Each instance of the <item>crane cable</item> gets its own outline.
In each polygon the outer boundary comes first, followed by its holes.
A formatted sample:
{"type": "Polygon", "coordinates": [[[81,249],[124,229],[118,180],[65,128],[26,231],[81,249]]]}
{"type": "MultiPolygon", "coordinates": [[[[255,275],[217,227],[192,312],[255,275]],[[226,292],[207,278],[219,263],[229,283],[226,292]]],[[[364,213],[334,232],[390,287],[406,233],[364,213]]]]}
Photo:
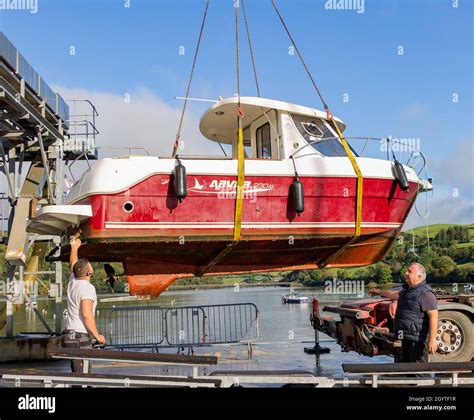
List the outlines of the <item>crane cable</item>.
{"type": "Polygon", "coordinates": [[[193,76],[196,63],[204,30],[210,0],[206,0],[200,31],[195,51],[188,83],[185,97],[182,111],[176,136],[175,143],[173,148],[172,157],[175,157],[178,149],[184,117],[186,111],[188,99],[192,83],[193,76]]]}
{"type": "Polygon", "coordinates": [[[239,242],[241,238],[241,232],[243,205],[244,182],[245,176],[244,148],[243,139],[243,121],[244,114],[241,106],[240,97],[240,66],[239,43],[238,8],[238,3],[234,3],[235,27],[236,62],[237,107],[237,124],[238,128],[237,133],[237,178],[234,217],[234,221],[233,240],[226,245],[205,267],[197,272],[197,276],[202,276],[223,259],[226,255],[230,253],[239,242]]]}
{"type": "Polygon", "coordinates": [[[323,97],[321,92],[318,87],[307,66],[287,26],[274,0],[271,0],[273,6],[286,32],[293,46],[294,47],[307,74],[321,101],[323,105],[326,112],[329,112],[329,109],[323,97]]]}
{"type": "Polygon", "coordinates": [[[355,231],[353,237],[334,253],[328,256],[323,262],[319,264],[319,267],[324,267],[335,259],[360,237],[361,232],[362,214],[363,182],[363,176],[356,159],[351,149],[339,128],[331,112],[307,66],[300,51],[295,42],[274,0],[271,0],[273,6],[297,54],[311,82],[323,105],[328,121],[334,128],[341,141],[346,154],[349,159],[357,177],[356,200],[355,231]]]}
{"type": "Polygon", "coordinates": [[[250,33],[247,17],[245,6],[245,0],[241,0],[242,6],[243,15],[245,24],[247,37],[248,41],[250,55],[251,59],[254,78],[258,97],[261,97],[259,85],[256,68],[255,60],[253,50],[250,33]]]}

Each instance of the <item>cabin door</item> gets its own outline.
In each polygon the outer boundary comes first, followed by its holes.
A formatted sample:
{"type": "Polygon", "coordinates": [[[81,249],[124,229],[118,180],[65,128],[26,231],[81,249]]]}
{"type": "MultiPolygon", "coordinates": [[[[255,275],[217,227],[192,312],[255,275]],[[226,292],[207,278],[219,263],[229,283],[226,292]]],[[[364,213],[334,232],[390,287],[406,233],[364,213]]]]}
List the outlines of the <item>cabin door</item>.
{"type": "Polygon", "coordinates": [[[263,159],[280,159],[279,140],[277,121],[277,115],[275,110],[269,110],[263,115],[252,122],[250,127],[252,144],[252,154],[254,158],[263,159]]]}

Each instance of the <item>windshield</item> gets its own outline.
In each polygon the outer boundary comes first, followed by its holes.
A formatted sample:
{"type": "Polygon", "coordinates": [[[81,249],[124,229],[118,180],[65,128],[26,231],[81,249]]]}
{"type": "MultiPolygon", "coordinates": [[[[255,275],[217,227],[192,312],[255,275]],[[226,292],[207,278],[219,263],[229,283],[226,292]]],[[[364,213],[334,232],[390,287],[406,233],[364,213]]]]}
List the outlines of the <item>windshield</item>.
{"type": "Polygon", "coordinates": [[[299,132],[308,143],[311,143],[310,147],[325,156],[335,157],[340,156],[346,156],[346,153],[340,141],[330,129],[327,124],[320,119],[315,117],[292,115],[293,122],[299,132]]]}

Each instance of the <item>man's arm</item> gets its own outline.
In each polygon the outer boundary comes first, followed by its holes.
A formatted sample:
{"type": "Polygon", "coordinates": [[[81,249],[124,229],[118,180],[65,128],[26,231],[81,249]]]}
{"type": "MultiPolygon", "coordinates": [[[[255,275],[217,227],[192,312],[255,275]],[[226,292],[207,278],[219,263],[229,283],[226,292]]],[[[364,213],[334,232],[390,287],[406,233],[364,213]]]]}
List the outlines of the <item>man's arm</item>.
{"type": "Polygon", "coordinates": [[[439,316],[438,315],[438,310],[434,309],[436,310],[431,310],[427,311],[427,312],[429,319],[429,328],[428,349],[430,354],[432,354],[436,353],[437,349],[436,337],[437,335],[438,323],[439,316]]]}
{"type": "Polygon", "coordinates": [[[80,307],[81,313],[83,320],[84,325],[89,334],[93,336],[100,344],[105,344],[106,341],[103,335],[100,334],[97,328],[94,314],[93,313],[93,301],[90,299],[82,299],[80,307]]]}
{"type": "Polygon", "coordinates": [[[78,251],[81,245],[81,241],[79,238],[80,232],[76,232],[71,238],[70,245],[71,246],[70,257],[69,261],[70,265],[70,270],[72,274],[73,268],[73,267],[78,260],[78,251]]]}
{"type": "Polygon", "coordinates": [[[393,291],[376,289],[372,289],[368,291],[370,295],[379,295],[383,297],[385,297],[392,300],[398,300],[399,298],[399,291],[393,291]]]}

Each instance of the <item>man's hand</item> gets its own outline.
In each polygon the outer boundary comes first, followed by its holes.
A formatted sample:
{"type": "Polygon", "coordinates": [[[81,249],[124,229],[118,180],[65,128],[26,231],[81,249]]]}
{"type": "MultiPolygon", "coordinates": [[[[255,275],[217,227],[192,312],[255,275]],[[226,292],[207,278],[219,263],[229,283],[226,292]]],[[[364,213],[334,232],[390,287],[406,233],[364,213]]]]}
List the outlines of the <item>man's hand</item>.
{"type": "Polygon", "coordinates": [[[78,259],[78,251],[82,243],[79,237],[82,232],[80,229],[77,229],[70,238],[70,243],[71,249],[69,263],[70,261],[70,267],[71,273],[73,272],[73,268],[78,259]]]}
{"type": "Polygon", "coordinates": [[[369,295],[373,296],[374,295],[380,295],[380,289],[373,288],[375,289],[371,289],[368,291],[369,295]]]}
{"type": "Polygon", "coordinates": [[[96,339],[99,344],[104,345],[106,344],[106,340],[104,336],[103,335],[99,335],[96,339]]]}
{"type": "Polygon", "coordinates": [[[70,238],[70,243],[71,247],[73,247],[77,249],[81,246],[82,243],[80,239],[80,234],[83,232],[79,229],[77,230],[76,230],[70,238]]]}
{"type": "Polygon", "coordinates": [[[436,338],[431,338],[433,339],[429,339],[428,345],[428,349],[430,354],[435,354],[437,350],[438,346],[437,345],[436,338]]]}
{"type": "Polygon", "coordinates": [[[80,245],[81,247],[82,242],[79,237],[71,237],[70,243],[71,247],[71,248],[75,249],[79,249],[80,245]]]}
{"type": "Polygon", "coordinates": [[[438,310],[429,310],[427,312],[429,319],[429,330],[428,349],[430,354],[432,354],[436,353],[437,349],[436,339],[438,326],[438,321],[439,317],[438,314],[438,310]]]}

